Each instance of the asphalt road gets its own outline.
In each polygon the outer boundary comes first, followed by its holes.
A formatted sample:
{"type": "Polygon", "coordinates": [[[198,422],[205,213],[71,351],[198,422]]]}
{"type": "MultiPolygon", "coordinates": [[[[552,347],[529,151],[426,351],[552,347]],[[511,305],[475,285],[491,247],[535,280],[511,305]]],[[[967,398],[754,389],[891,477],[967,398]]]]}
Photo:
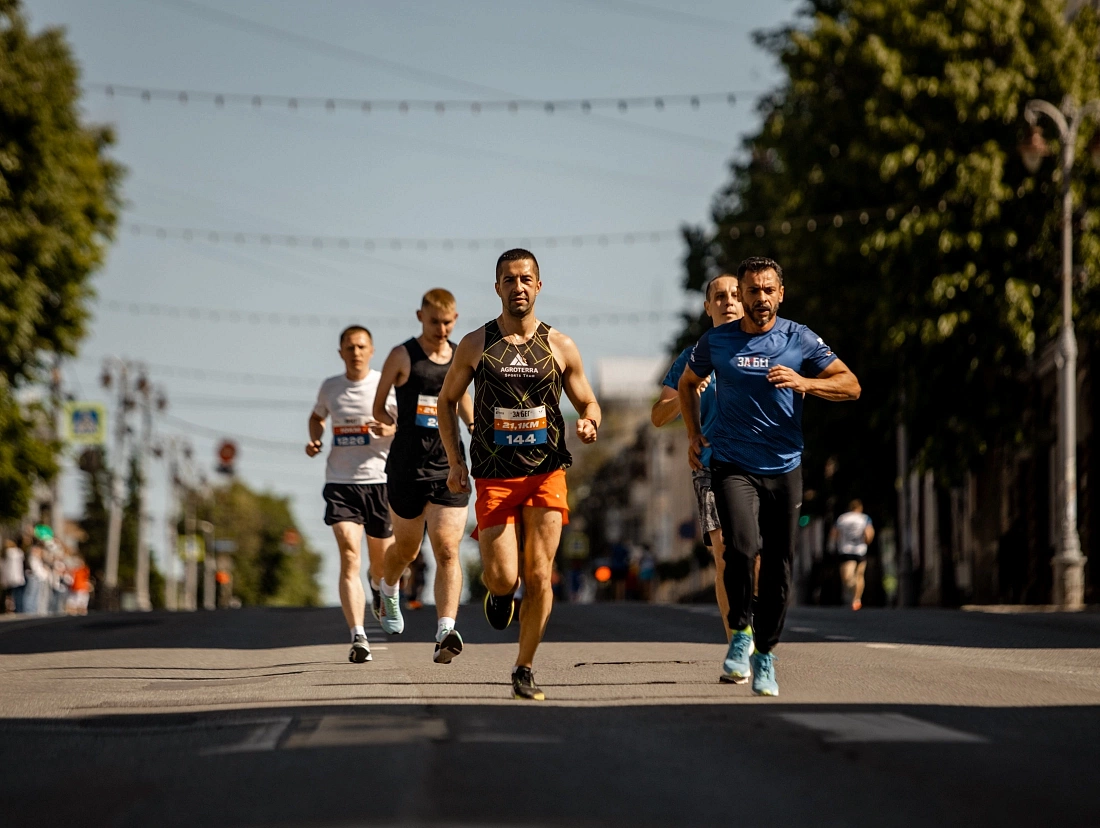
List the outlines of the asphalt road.
{"type": "Polygon", "coordinates": [[[350,665],[338,610],[253,610],[188,614],[110,615],[0,622],[0,825],[112,826],[593,825],[1100,826],[1100,614],[998,614],[925,610],[793,609],[778,654],[779,699],[755,699],[748,689],[716,682],[725,645],[716,611],[704,606],[595,605],[557,607],[535,669],[547,703],[512,702],[508,682],[516,631],[492,632],[476,607],[465,607],[459,619],[468,650],[449,667],[431,663],[434,616],[408,612],[406,634],[388,639],[372,622],[373,663],[350,665]]]}

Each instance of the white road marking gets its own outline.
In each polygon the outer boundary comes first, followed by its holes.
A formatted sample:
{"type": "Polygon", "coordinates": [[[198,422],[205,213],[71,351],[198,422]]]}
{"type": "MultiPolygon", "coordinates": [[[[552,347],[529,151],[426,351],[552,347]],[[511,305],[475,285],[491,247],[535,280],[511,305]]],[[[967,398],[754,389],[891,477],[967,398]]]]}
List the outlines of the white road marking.
{"type": "Polygon", "coordinates": [[[853,637],[844,635],[831,634],[825,636],[826,639],[832,641],[839,641],[848,642],[857,640],[853,637]]]}
{"type": "Polygon", "coordinates": [[[989,741],[985,738],[924,721],[899,713],[787,713],[779,714],[782,719],[824,734],[825,742],[838,743],[896,743],[913,742],[936,743],[985,743],[989,741]]]}
{"type": "Polygon", "coordinates": [[[799,626],[793,626],[790,628],[792,632],[803,633],[812,633],[816,632],[816,628],[811,627],[799,626]]]}
{"type": "Polygon", "coordinates": [[[898,649],[899,645],[895,644],[885,643],[867,643],[866,646],[873,649],[898,649]]]}
{"type": "Polygon", "coordinates": [[[292,721],[292,717],[280,717],[275,719],[264,721],[240,742],[232,745],[209,749],[202,751],[202,755],[217,755],[274,751],[277,747],[280,739],[292,721]]]}
{"type": "Polygon", "coordinates": [[[539,735],[532,735],[501,733],[468,733],[459,737],[458,741],[465,743],[500,744],[560,744],[563,740],[559,737],[539,735]]]}

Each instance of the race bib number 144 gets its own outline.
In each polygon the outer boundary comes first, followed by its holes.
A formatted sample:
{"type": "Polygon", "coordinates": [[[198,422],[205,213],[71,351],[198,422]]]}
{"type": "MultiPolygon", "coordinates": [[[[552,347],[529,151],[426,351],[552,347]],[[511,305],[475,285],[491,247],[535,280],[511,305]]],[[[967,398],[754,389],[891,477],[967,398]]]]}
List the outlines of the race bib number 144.
{"type": "Polygon", "coordinates": [[[545,405],[529,409],[516,409],[494,408],[494,441],[496,445],[525,447],[545,444],[547,440],[547,421],[545,405]]]}

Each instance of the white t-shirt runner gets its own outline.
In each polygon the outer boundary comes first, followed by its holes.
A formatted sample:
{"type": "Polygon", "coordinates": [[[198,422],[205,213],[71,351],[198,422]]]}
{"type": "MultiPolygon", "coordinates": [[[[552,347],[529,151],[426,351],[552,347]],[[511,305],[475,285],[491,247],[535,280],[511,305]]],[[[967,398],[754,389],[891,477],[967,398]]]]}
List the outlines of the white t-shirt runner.
{"type": "MultiPolygon", "coordinates": [[[[328,378],[322,383],[313,413],[320,418],[330,420],[328,426],[330,445],[326,468],[326,483],[377,484],[386,482],[386,460],[393,437],[376,437],[369,432],[368,425],[375,422],[372,413],[381,372],[371,369],[363,380],[351,381],[343,374],[328,378]]],[[[386,410],[396,422],[397,406],[394,391],[391,387],[386,403],[386,410]]]]}
{"type": "Polygon", "coordinates": [[[843,514],[836,519],[837,539],[837,551],[843,555],[866,556],[868,549],[865,539],[865,532],[868,527],[873,525],[869,516],[864,513],[850,511],[843,514]]]}

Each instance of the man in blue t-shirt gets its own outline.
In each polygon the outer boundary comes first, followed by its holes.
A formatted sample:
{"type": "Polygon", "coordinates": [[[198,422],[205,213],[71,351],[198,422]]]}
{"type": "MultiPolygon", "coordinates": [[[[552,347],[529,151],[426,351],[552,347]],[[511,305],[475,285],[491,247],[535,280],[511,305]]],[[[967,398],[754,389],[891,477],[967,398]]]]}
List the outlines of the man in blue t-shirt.
{"type": "MultiPolygon", "coordinates": [[[[716,565],[716,596],[722,615],[728,642],[731,634],[727,618],[729,609],[724,587],[724,546],[711,485],[710,450],[705,448],[701,457],[703,469],[692,469],[692,479],[697,501],[700,525],[706,545],[710,546],[716,565]]],[[[740,319],[743,311],[738,295],[737,278],[730,274],[722,274],[708,282],[705,292],[704,310],[715,327],[740,319]]],[[[662,382],[661,395],[652,407],[651,422],[658,427],[673,421],[681,413],[677,388],[694,346],[687,346],[675,360],[662,382]]],[[[701,426],[704,434],[709,434],[718,413],[712,374],[699,386],[701,426]]]]}
{"type": "Polygon", "coordinates": [[[724,578],[729,608],[728,623],[733,630],[721,679],[744,684],[751,674],[756,695],[778,695],[772,651],[781,636],[790,591],[791,571],[802,492],[801,457],[803,446],[801,415],[806,393],[831,401],[856,400],[861,393],[857,378],[808,327],[777,317],[784,293],[782,268],[771,259],[756,257],[743,261],[738,269],[739,290],[745,313],[740,322],[726,324],[706,332],[694,348],[677,388],[689,435],[689,461],[694,469],[702,468],[702,449],[711,447],[712,484],[726,548],[724,578]],[[718,414],[711,430],[701,430],[698,389],[713,372],[718,414]],[[755,613],[753,609],[753,561],[758,552],[761,558],[755,613]]]}

